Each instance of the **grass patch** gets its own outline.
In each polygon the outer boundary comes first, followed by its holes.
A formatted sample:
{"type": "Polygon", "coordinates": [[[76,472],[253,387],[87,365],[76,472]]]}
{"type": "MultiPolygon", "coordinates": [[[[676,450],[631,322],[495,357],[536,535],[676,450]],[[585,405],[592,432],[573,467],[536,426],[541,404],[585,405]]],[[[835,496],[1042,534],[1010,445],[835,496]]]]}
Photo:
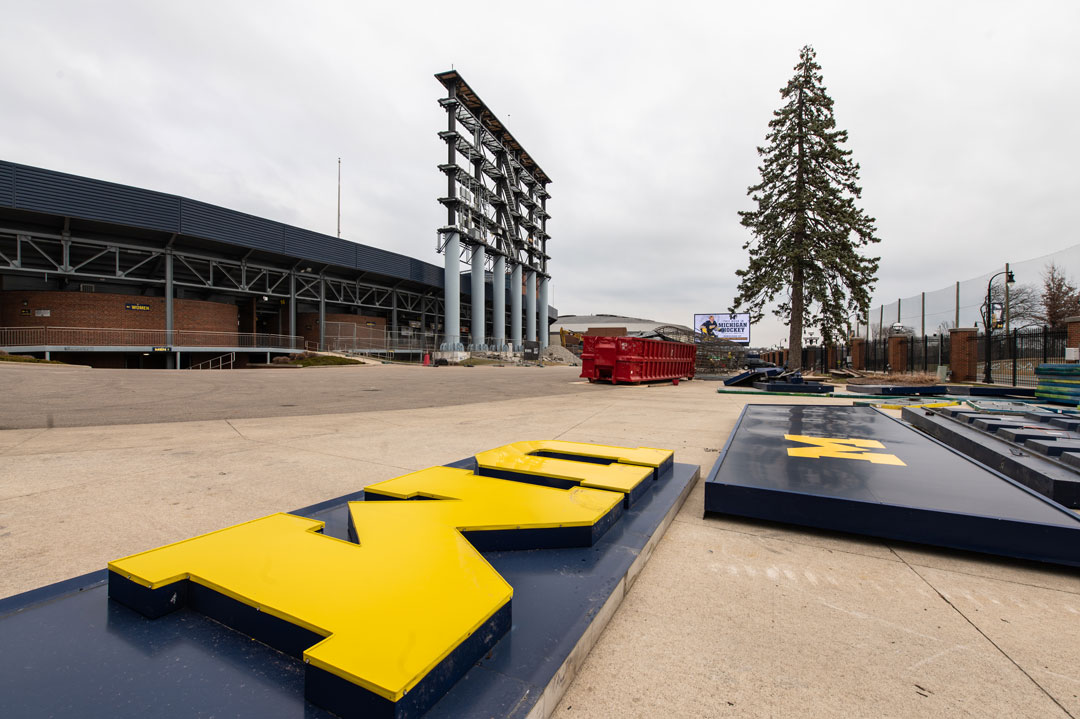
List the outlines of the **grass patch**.
{"type": "Polygon", "coordinates": [[[504,360],[500,360],[472,357],[470,357],[458,363],[459,366],[479,366],[501,364],[505,364],[504,360]]]}
{"type": "Polygon", "coordinates": [[[0,361],[11,362],[30,363],[53,364],[66,364],[62,362],[54,360],[39,359],[31,356],[2,354],[0,357],[0,361]]]}
{"type": "Polygon", "coordinates": [[[307,357],[293,361],[288,363],[302,367],[325,366],[358,365],[364,363],[355,359],[337,356],[327,355],[319,355],[311,357],[307,357]]]}

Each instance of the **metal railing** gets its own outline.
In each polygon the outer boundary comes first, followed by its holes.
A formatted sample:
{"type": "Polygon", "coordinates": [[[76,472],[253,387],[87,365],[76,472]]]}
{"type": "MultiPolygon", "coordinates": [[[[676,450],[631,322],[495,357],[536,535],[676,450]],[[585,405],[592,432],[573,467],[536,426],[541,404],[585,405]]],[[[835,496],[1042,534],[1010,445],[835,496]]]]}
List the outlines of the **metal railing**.
{"type": "MultiPolygon", "coordinates": [[[[908,335],[903,337],[903,359],[904,371],[910,373],[936,373],[939,366],[950,366],[951,347],[949,335],[914,336],[908,335]]],[[[871,371],[899,371],[899,366],[895,367],[891,366],[888,347],[889,337],[881,337],[865,342],[865,369],[871,371]]]]}
{"type": "MultiPolygon", "coordinates": [[[[998,384],[1034,387],[1037,383],[1035,371],[1040,363],[1065,363],[1065,351],[1067,340],[1067,331],[1063,329],[1037,328],[1014,330],[1007,334],[1003,332],[992,334],[990,343],[992,380],[998,384]]],[[[986,338],[984,333],[977,336],[978,350],[977,379],[981,381],[984,377],[986,357],[986,338]]]]}
{"type": "MultiPolygon", "coordinates": [[[[309,341],[304,344],[308,350],[370,355],[387,356],[406,361],[420,361],[425,353],[438,352],[445,342],[444,335],[437,333],[424,333],[407,329],[400,329],[396,332],[386,329],[358,327],[355,334],[340,333],[326,336],[322,345],[317,342],[309,341]]],[[[467,349],[472,348],[471,335],[461,334],[458,342],[467,349]]],[[[492,345],[490,338],[486,344],[492,345]]]]}
{"type": "Polygon", "coordinates": [[[188,369],[192,370],[232,369],[235,362],[235,352],[232,352],[192,365],[188,369]]]}
{"type": "Polygon", "coordinates": [[[278,334],[174,330],[171,334],[163,330],[106,328],[30,327],[0,328],[0,347],[157,347],[232,347],[244,349],[286,349],[297,350],[303,347],[303,337],[278,334]]]}

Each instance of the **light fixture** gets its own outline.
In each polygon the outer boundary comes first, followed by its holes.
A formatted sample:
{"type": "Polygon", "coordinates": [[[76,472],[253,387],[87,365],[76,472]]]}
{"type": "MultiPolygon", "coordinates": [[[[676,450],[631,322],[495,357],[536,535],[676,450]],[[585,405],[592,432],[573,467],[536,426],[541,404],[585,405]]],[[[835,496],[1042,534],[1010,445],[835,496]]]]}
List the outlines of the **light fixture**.
{"type": "Polygon", "coordinates": [[[986,313],[984,319],[985,350],[984,365],[984,382],[988,384],[993,384],[991,355],[992,353],[992,344],[991,340],[993,331],[993,309],[991,293],[993,280],[1000,275],[1006,275],[1006,285],[1016,283],[1013,271],[1004,271],[994,274],[990,279],[988,284],[985,309],[986,313]]]}

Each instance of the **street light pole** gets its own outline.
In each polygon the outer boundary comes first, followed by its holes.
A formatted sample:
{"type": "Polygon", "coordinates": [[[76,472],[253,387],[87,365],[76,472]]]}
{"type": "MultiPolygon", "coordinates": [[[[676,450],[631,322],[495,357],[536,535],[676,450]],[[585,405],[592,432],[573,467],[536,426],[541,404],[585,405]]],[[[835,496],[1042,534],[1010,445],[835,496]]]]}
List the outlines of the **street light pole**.
{"type": "Polygon", "coordinates": [[[993,280],[997,277],[1002,275],[1006,275],[1006,284],[1011,284],[1015,282],[1014,276],[1013,272],[1006,270],[994,275],[989,279],[986,300],[986,313],[984,318],[985,342],[984,373],[984,383],[993,385],[991,359],[991,347],[992,349],[991,337],[993,329],[992,312],[992,298],[991,293],[993,280]]]}

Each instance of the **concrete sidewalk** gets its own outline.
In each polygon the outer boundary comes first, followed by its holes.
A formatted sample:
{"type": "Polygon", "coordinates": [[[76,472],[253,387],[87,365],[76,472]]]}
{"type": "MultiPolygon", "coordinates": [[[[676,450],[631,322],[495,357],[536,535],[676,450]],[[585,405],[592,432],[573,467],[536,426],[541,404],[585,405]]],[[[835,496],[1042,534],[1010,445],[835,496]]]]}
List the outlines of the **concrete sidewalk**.
{"type": "MultiPolygon", "coordinates": [[[[565,695],[555,717],[576,717],[969,716],[1080,717],[1080,573],[1034,565],[735,519],[702,517],[703,487],[698,484],[565,695]]],[[[703,477],[715,460],[745,402],[850,404],[845,400],[720,396],[715,381],[593,390],[589,385],[555,396],[497,400],[465,405],[317,415],[4,431],[0,433],[0,597],[104,567],[111,559],[271,513],[319,502],[407,472],[451,461],[514,440],[547,438],[674,449],[677,461],[700,464],[703,477]]],[[[502,368],[473,368],[468,377],[479,384],[502,368]]],[[[560,374],[571,385],[577,370],[545,368],[560,374]]]]}

